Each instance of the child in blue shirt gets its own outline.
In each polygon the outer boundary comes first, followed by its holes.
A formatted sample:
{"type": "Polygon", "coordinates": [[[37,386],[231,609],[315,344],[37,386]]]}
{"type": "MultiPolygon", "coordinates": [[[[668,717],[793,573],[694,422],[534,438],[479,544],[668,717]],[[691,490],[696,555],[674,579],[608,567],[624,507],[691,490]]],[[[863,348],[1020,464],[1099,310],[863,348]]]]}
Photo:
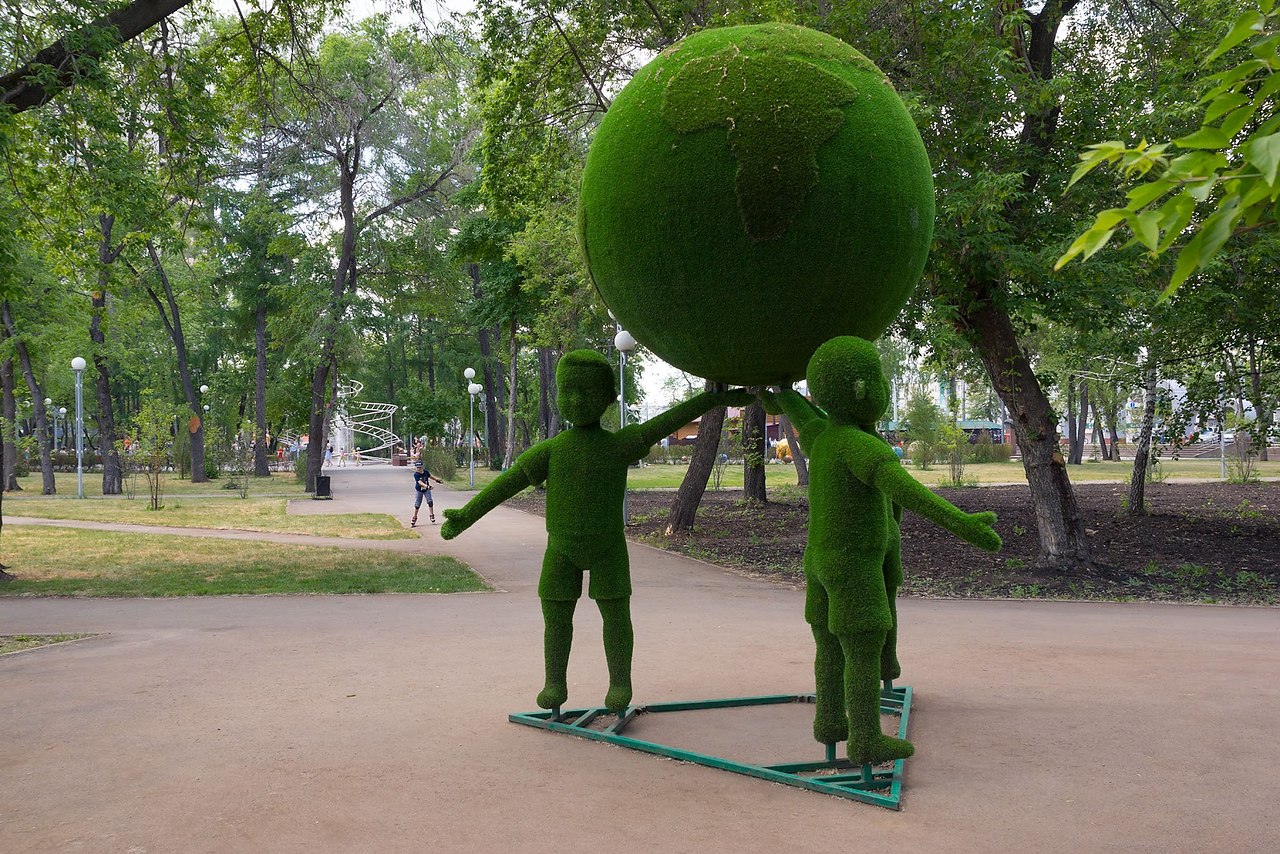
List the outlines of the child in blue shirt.
{"type": "Polygon", "coordinates": [[[428,509],[430,523],[434,524],[436,520],[434,514],[434,506],[432,498],[430,481],[434,480],[437,484],[441,484],[443,480],[433,477],[425,467],[425,462],[420,459],[413,462],[413,472],[415,491],[414,513],[411,519],[411,527],[416,527],[419,509],[425,499],[428,509]]]}

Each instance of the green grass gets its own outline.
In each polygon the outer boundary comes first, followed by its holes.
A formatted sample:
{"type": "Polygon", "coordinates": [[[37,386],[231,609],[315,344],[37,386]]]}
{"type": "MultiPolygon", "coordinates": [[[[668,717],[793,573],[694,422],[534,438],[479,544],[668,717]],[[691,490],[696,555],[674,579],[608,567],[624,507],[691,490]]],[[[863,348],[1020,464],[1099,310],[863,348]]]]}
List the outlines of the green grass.
{"type": "Polygon", "coordinates": [[[4,509],[8,515],[58,519],[111,522],[179,527],[246,530],[273,533],[309,534],[356,539],[410,539],[415,535],[387,513],[286,515],[286,498],[249,498],[167,499],[160,510],[152,511],[145,499],[112,498],[92,501],[73,498],[48,497],[15,499],[7,496],[4,509]]]}
{"type": "MultiPolygon", "coordinates": [[[[232,490],[223,488],[234,479],[226,473],[215,479],[204,483],[192,483],[188,480],[180,479],[170,473],[163,473],[161,479],[163,496],[194,495],[232,495],[232,490]]],[[[268,478],[250,477],[249,494],[304,495],[303,485],[292,472],[275,472],[268,478]]],[[[40,496],[42,488],[42,479],[38,469],[31,474],[17,478],[23,492],[6,494],[6,500],[22,495],[40,496]]],[[[76,497],[77,493],[77,475],[73,472],[55,472],[56,495],[76,497]]],[[[102,473],[98,472],[84,472],[85,497],[102,497],[102,473]]],[[[138,499],[145,500],[148,495],[148,486],[145,476],[138,474],[132,484],[138,499]]],[[[126,492],[130,486],[129,480],[125,479],[126,492]]]]}
{"type": "Polygon", "coordinates": [[[6,528],[0,553],[16,580],[0,584],[0,596],[166,597],[241,594],[449,593],[487,590],[485,583],[461,563],[449,557],[360,549],[282,545],[246,542],[229,547],[200,538],[95,531],[52,527],[16,527],[6,528]]]}
{"type": "Polygon", "coordinates": [[[15,652],[42,646],[50,645],[72,640],[76,640],[88,636],[83,634],[58,634],[54,635],[0,635],[0,654],[15,652]]]}

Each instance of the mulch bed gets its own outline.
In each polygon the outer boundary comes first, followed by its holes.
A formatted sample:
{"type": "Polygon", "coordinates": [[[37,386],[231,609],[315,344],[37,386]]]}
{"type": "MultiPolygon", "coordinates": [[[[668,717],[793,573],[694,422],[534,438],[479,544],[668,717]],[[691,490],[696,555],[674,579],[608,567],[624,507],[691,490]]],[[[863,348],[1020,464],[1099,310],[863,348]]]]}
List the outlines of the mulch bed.
{"type": "MultiPolygon", "coordinates": [[[[1051,598],[1209,602],[1280,605],[1280,483],[1238,485],[1213,482],[1190,484],[1149,484],[1147,490],[1148,516],[1132,518],[1123,514],[1126,484],[1087,484],[1074,487],[1097,567],[1065,571],[1037,566],[1039,554],[1036,524],[1027,486],[936,490],[965,511],[995,510],[1004,547],[997,556],[978,550],[910,512],[904,514],[903,529],[905,582],[901,594],[917,596],[1051,598]]],[[[694,533],[664,536],[666,514],[674,495],[671,491],[629,492],[630,537],[745,573],[793,585],[803,585],[801,563],[807,528],[807,502],[801,490],[778,489],[764,507],[744,505],[740,489],[705,493],[694,533]]],[[[543,492],[527,492],[509,505],[537,513],[542,511],[543,492]]]]}

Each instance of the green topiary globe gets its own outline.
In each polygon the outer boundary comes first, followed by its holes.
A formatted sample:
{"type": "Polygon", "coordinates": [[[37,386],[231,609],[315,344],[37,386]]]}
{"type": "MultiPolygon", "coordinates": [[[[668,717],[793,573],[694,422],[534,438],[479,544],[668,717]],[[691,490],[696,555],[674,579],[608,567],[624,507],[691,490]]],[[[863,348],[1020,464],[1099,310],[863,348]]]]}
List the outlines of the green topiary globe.
{"type": "Polygon", "coordinates": [[[889,81],[867,58],[839,40],[809,29],[783,23],[704,30],[674,45],[641,70],[618,95],[597,132],[584,169],[579,212],[579,236],[594,283],[619,322],[656,355],[691,374],[732,384],[759,385],[799,379],[817,346],[838,334],[877,339],[894,319],[920,277],[931,240],[935,209],[930,165],[919,134],[889,81]]]}

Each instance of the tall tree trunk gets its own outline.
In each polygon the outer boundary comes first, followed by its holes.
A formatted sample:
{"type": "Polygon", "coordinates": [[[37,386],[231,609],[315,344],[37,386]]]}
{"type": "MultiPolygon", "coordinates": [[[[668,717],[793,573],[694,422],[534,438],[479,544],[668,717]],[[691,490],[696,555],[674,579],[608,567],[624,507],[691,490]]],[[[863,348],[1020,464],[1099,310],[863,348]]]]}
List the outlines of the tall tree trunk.
{"type": "Polygon", "coordinates": [[[5,301],[0,307],[0,313],[7,335],[14,340],[15,347],[26,383],[32,397],[42,477],[42,494],[49,495],[57,494],[51,455],[51,446],[43,391],[35,376],[30,355],[25,343],[16,333],[9,302],[5,301]]]}
{"type": "Polygon", "coordinates": [[[1087,426],[1089,407],[1089,389],[1087,381],[1083,377],[1079,377],[1079,408],[1076,414],[1076,446],[1073,450],[1074,464],[1082,464],[1084,450],[1087,440],[1087,426]]]}
{"type": "Polygon", "coordinates": [[[1257,353],[1257,341],[1252,339],[1249,342],[1249,370],[1252,399],[1255,415],[1259,422],[1260,450],[1258,460],[1264,462],[1268,461],[1268,448],[1270,437],[1270,429],[1273,422],[1273,409],[1264,402],[1261,381],[1261,372],[1259,368],[1257,353]]]}
{"type": "Polygon", "coordinates": [[[1076,406],[1076,378],[1074,373],[1069,373],[1067,379],[1065,417],[1068,431],[1067,454],[1067,464],[1077,464],[1076,451],[1079,443],[1077,435],[1076,406]]]}
{"type": "MultiPolygon", "coordinates": [[[[961,306],[957,313],[958,326],[980,355],[994,388],[1006,407],[1020,450],[1037,520],[1040,549],[1039,563],[1058,568],[1092,566],[1088,540],[1058,443],[1057,422],[1052,408],[1018,340],[1009,315],[988,300],[961,306]]],[[[990,293],[990,289],[971,284],[969,288],[990,293]]]]}
{"type": "MultiPolygon", "coordinates": [[[[346,295],[355,290],[357,280],[356,267],[357,234],[354,199],[355,184],[359,169],[358,154],[348,154],[348,159],[338,161],[340,184],[340,211],[343,221],[343,235],[338,262],[331,288],[327,317],[322,336],[320,357],[313,372],[308,438],[307,468],[305,490],[314,493],[316,477],[321,473],[328,434],[329,409],[333,404],[332,396],[327,401],[331,388],[336,388],[338,366],[336,356],[337,336],[346,305],[346,295]]],[[[355,151],[359,149],[357,140],[355,151]]]]}
{"type": "MultiPolygon", "coordinates": [[[[699,505],[716,460],[727,409],[722,406],[713,408],[702,416],[698,435],[688,469],[669,511],[666,532],[668,536],[677,531],[692,531],[699,505]]],[[[706,388],[712,391],[712,385],[709,381],[706,388]]]]}
{"type": "Polygon", "coordinates": [[[544,439],[553,437],[559,431],[555,409],[554,349],[548,347],[538,347],[539,365],[539,432],[544,439]]]}
{"type": "Polygon", "coordinates": [[[765,410],[761,401],[756,400],[743,411],[742,428],[742,442],[744,454],[744,500],[764,505],[767,501],[766,487],[765,456],[767,448],[765,410]]]}
{"type": "Polygon", "coordinates": [[[3,491],[21,491],[16,475],[17,461],[17,443],[16,400],[14,392],[14,375],[12,358],[5,358],[0,364],[0,391],[2,391],[3,447],[0,451],[3,455],[3,465],[0,470],[3,481],[3,491]]]}
{"type": "Polygon", "coordinates": [[[258,304],[256,315],[255,336],[255,438],[254,467],[255,475],[261,477],[270,477],[270,472],[268,459],[266,403],[267,350],[266,329],[267,311],[265,302],[258,304]]]}
{"type": "Polygon", "coordinates": [[[95,387],[97,406],[98,445],[103,466],[102,495],[118,495],[123,491],[121,462],[116,447],[117,437],[111,388],[110,372],[105,347],[105,334],[102,325],[107,309],[107,287],[109,283],[110,266],[118,256],[120,250],[111,246],[114,216],[104,214],[99,217],[100,234],[99,251],[98,286],[92,294],[90,336],[94,346],[92,356],[96,377],[95,387]]]}
{"type": "Polygon", "coordinates": [[[508,378],[508,389],[507,425],[505,433],[507,438],[502,469],[506,470],[510,468],[513,461],[516,442],[515,426],[516,421],[518,366],[518,323],[513,317],[510,321],[510,362],[508,378]]]}
{"type": "Polygon", "coordinates": [[[154,243],[148,240],[147,245],[149,256],[162,288],[164,300],[148,285],[146,289],[175,348],[179,382],[185,399],[192,414],[190,425],[195,428],[190,431],[191,464],[192,468],[191,483],[203,483],[209,480],[205,472],[205,449],[204,412],[192,378],[179,305],[169,277],[154,243]]]}
{"type": "MultiPolygon", "coordinates": [[[[505,359],[495,358],[500,371],[494,374],[492,405],[487,408],[487,421],[490,431],[490,442],[492,447],[490,465],[491,469],[498,469],[505,458],[506,446],[505,420],[500,417],[506,405],[507,395],[506,366],[505,359]]],[[[494,346],[499,348],[502,337],[501,326],[497,324],[490,330],[491,339],[494,346]]],[[[490,376],[492,372],[486,371],[486,377],[490,376]]]]}
{"type": "Polygon", "coordinates": [[[1093,415],[1093,435],[1100,446],[1101,456],[1103,460],[1108,461],[1111,459],[1111,447],[1108,446],[1107,440],[1104,432],[1103,421],[1096,394],[1090,402],[1093,415]]]}
{"type": "Polygon", "coordinates": [[[797,476],[797,485],[801,487],[807,487],[809,482],[809,476],[806,457],[800,447],[793,425],[787,416],[782,415],[780,419],[781,427],[787,441],[793,463],[795,467],[797,476]]]}
{"type": "Polygon", "coordinates": [[[1136,448],[1128,496],[1127,516],[1142,516],[1146,514],[1145,495],[1146,476],[1151,454],[1151,446],[1156,406],[1156,372],[1154,355],[1149,351],[1147,357],[1147,366],[1145,372],[1145,395],[1142,423],[1136,448]]]}

